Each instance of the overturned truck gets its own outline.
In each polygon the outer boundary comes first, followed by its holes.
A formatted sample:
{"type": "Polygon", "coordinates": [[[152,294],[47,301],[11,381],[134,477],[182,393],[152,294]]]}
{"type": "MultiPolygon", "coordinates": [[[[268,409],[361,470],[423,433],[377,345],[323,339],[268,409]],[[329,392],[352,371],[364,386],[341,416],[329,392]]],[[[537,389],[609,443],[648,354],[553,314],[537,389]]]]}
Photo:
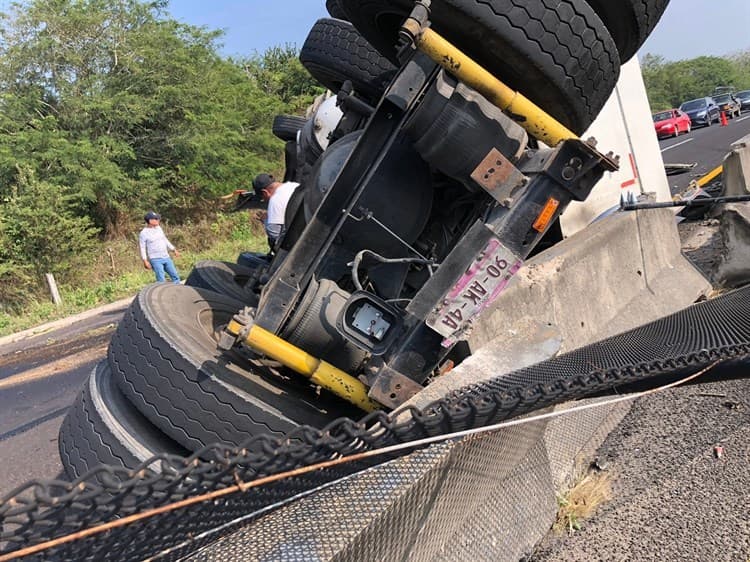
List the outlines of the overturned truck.
{"type": "MultiPolygon", "coordinates": [[[[561,239],[610,208],[623,189],[647,181],[649,165],[632,142],[638,125],[624,126],[625,144],[618,144],[616,121],[645,99],[642,89],[630,98],[617,82],[621,62],[631,58],[666,8],[667,0],[489,0],[327,0],[332,17],[316,22],[299,56],[312,75],[336,95],[321,102],[309,118],[279,116],[273,131],[286,141],[286,178],[300,183],[287,208],[286,231],[269,259],[244,255],[244,265],[211,261],[197,264],[184,285],[156,284],[144,288],[126,311],[110,343],[107,359],[98,365],[61,425],[59,445],[69,482],[29,483],[32,500],[15,498],[0,505],[6,552],[29,545],[61,559],[102,559],[117,551],[122,559],[178,559],[251,522],[244,537],[228,537],[227,557],[275,559],[406,559],[414,553],[441,552],[444,560],[513,558],[497,530],[519,531],[519,512],[497,508],[544,496],[503,481],[506,472],[518,470],[539,483],[550,467],[521,462],[543,454],[544,423],[443,443],[385,463],[447,434],[480,427],[629,382],[704,368],[722,359],[750,355],[747,289],[709,302],[591,345],[542,354],[551,324],[521,343],[539,363],[531,366],[472,349],[466,342],[473,332],[521,324],[508,285],[522,276],[524,263],[542,248],[567,245],[561,239]],[[568,206],[579,222],[559,220],[568,206]],[[603,126],[589,128],[598,114],[606,116],[603,126]],[[489,371],[471,379],[465,371],[489,371]]],[[[641,107],[645,123],[661,175],[663,171],[647,107],[641,107]]],[[[598,303],[588,307],[587,322],[599,312],[598,303]]],[[[570,322],[583,326],[583,311],[570,322]]]]}
{"type": "Polygon", "coordinates": [[[301,53],[302,62],[321,83],[336,92],[309,120],[289,119],[277,124],[292,146],[287,176],[301,182],[287,209],[286,231],[270,261],[257,260],[252,267],[214,262],[198,264],[185,285],[157,284],[143,288],[125,315],[110,344],[107,365],[97,371],[61,429],[60,452],[70,477],[79,477],[100,461],[134,467],[156,452],[192,453],[214,443],[236,445],[261,433],[281,438],[300,424],[321,428],[341,416],[360,418],[364,412],[395,409],[471,352],[463,340],[531,254],[562,239],[558,218],[571,201],[583,202],[604,174],[618,169],[618,157],[600,152],[594,139],[580,140],[615,88],[622,60],[630,58],[654,26],[668,2],[651,0],[610,3],[584,0],[483,2],[472,0],[398,1],[338,0],[327,5],[339,18],[317,21],[301,53]],[[138,422],[132,431],[150,438],[107,446],[109,427],[85,412],[98,400],[114,401],[138,422]]]}

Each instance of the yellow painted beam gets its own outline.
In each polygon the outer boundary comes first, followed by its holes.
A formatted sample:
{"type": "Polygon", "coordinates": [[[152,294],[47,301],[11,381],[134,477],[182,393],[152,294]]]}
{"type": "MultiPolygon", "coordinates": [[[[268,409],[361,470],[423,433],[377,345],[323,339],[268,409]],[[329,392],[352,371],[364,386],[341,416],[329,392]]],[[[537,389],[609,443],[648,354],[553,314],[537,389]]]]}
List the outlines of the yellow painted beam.
{"type": "Polygon", "coordinates": [[[719,175],[723,172],[723,166],[721,165],[714,169],[709,172],[698,180],[697,179],[697,184],[701,187],[703,187],[715,179],[719,175]]]}
{"type": "Polygon", "coordinates": [[[462,82],[479,92],[492,103],[507,113],[515,120],[532,136],[550,146],[555,146],[565,140],[579,137],[523,95],[510,88],[433,30],[427,27],[419,31],[415,37],[415,46],[462,82]]]}
{"type": "Polygon", "coordinates": [[[251,326],[246,336],[243,332],[244,327],[233,319],[227,326],[227,331],[236,336],[242,334],[245,343],[254,350],[281,363],[296,372],[308,378],[315,384],[368,412],[381,409],[382,405],[369,398],[367,388],[362,382],[334,366],[311,355],[270,332],[256,325],[251,326]]]}

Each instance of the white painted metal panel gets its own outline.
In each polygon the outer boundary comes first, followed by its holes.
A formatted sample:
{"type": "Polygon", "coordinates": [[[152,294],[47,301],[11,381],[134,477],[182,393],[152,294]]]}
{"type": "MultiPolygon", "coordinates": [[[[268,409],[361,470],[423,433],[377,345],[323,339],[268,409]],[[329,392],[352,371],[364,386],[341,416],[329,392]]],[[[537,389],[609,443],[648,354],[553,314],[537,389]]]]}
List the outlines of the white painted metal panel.
{"type": "Polygon", "coordinates": [[[618,205],[621,195],[629,191],[637,195],[644,193],[653,193],[657,201],[669,201],[671,196],[658,141],[655,133],[646,91],[637,57],[633,58],[622,67],[621,75],[615,90],[600,114],[582,138],[595,137],[598,142],[597,148],[604,153],[611,151],[620,156],[620,168],[617,172],[607,173],[594,189],[589,198],[583,203],[571,203],[561,219],[564,236],[569,236],[585,227],[604,212],[618,205]]]}

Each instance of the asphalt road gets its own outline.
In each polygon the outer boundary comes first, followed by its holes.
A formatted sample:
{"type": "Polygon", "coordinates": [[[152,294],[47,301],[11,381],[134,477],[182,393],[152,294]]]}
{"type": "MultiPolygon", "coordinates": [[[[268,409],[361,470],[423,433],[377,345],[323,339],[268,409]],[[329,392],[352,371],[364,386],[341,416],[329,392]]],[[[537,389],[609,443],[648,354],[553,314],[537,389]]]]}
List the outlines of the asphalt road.
{"type": "MultiPolygon", "coordinates": [[[[750,383],[746,380],[716,383],[709,389],[681,389],[670,395],[641,402],[601,451],[618,470],[618,482],[630,484],[617,490],[612,506],[583,533],[559,542],[549,538],[536,554],[536,560],[738,560],[748,562],[750,555],[750,528],[745,517],[750,511],[750,405],[747,400],[750,383]],[[657,531],[648,533],[665,546],[668,536],[687,536],[685,551],[673,557],[658,548],[660,544],[642,540],[640,529],[647,525],[657,531]],[[713,457],[713,445],[723,443],[727,452],[723,459],[713,457]],[[727,400],[701,396],[707,393],[726,396],[727,400]],[[717,529],[717,517],[727,524],[717,529]]],[[[106,347],[125,307],[88,315],[84,320],[14,342],[0,337],[0,475],[0,498],[31,479],[50,479],[62,476],[56,436],[64,416],[96,363],[106,356],[106,347]]],[[[713,126],[660,142],[665,162],[699,162],[691,174],[669,177],[673,192],[678,192],[691,181],[718,166],[732,143],[750,133],[750,114],[745,114],[725,127],[713,126]]]]}
{"type": "Polygon", "coordinates": [[[685,190],[691,181],[698,179],[722,164],[724,157],[732,144],[750,133],[750,113],[746,112],[739,117],[728,120],[728,125],[723,127],[716,123],[709,127],[697,128],[676,138],[670,138],[659,141],[663,159],[666,164],[698,164],[689,172],[667,177],[673,196],[685,190]]]}
{"type": "Polygon", "coordinates": [[[16,341],[7,341],[0,345],[0,475],[0,497],[32,479],[55,479],[63,476],[57,445],[58,431],[67,410],[73,402],[96,363],[106,356],[106,346],[122,314],[122,308],[108,309],[88,314],[78,322],[60,322],[56,328],[39,335],[21,338],[16,341]]]}
{"type": "Polygon", "coordinates": [[[748,562],[750,558],[750,427],[750,378],[731,380],[712,380],[708,377],[699,384],[677,388],[638,400],[624,420],[608,437],[598,452],[598,463],[611,477],[613,482],[612,499],[601,506],[591,518],[582,522],[582,528],[571,535],[559,535],[552,531],[527,560],[533,562],[622,561],[748,562]],[[721,448],[721,456],[717,455],[717,446],[721,448]]]}

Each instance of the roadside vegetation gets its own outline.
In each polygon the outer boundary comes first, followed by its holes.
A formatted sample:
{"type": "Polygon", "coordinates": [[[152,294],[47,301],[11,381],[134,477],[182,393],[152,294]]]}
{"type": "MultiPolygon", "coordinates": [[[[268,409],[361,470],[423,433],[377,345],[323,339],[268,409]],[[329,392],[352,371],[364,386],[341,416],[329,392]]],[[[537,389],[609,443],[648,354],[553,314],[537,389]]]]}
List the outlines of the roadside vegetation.
{"type": "MultiPolygon", "coordinates": [[[[153,272],[144,269],[137,250],[137,226],[131,236],[119,237],[96,243],[97,252],[90,255],[87,262],[79,264],[75,277],[81,281],[60,284],[61,306],[54,305],[48,292],[40,291],[38,295],[20,294],[19,301],[23,298],[24,306],[16,312],[10,307],[0,311],[0,337],[90,309],[94,307],[134,296],[140,288],[154,281],[153,272]]],[[[234,262],[240,252],[247,251],[265,252],[268,248],[261,223],[252,212],[234,213],[219,212],[209,218],[201,218],[197,222],[189,221],[174,227],[169,223],[163,225],[169,237],[181,250],[181,257],[174,260],[183,280],[197,261],[208,259],[234,262]]],[[[13,286],[6,286],[2,288],[5,295],[13,293],[13,286]]]]}
{"type": "MultiPolygon", "coordinates": [[[[271,134],[272,119],[279,114],[300,114],[322,90],[298,62],[296,46],[279,46],[245,58],[227,58],[218,53],[223,33],[181,23],[170,16],[168,0],[20,0],[0,17],[0,336],[132,294],[153,278],[138,260],[136,239],[145,211],[153,209],[164,215],[167,234],[184,252],[177,264],[184,277],[199,258],[235,260],[239,251],[265,248],[247,213],[231,214],[231,200],[221,198],[237,189],[249,189],[251,178],[260,171],[283,172],[283,143],[271,134]],[[53,306],[44,276],[51,272],[59,285],[63,305],[53,306]]],[[[686,99],[708,94],[718,84],[750,89],[750,51],[727,57],[704,57],[671,63],[656,55],[647,55],[641,64],[653,109],[674,107],[686,99]]]]}
{"type": "Polygon", "coordinates": [[[647,54],[641,59],[641,66],[651,108],[654,112],[677,107],[685,101],[711,95],[717,86],[731,86],[737,91],[750,89],[750,51],[744,51],[724,57],[703,56],[692,59],[676,61],[668,61],[659,55],[647,54]]]}
{"type": "Polygon", "coordinates": [[[237,189],[249,189],[252,177],[260,171],[283,172],[283,143],[270,132],[276,114],[301,114],[321,89],[298,62],[296,46],[276,47],[241,60],[219,55],[221,33],[184,24],[170,17],[166,0],[26,0],[13,4],[0,21],[0,335],[133,293],[153,278],[138,261],[137,236],[145,211],[155,209],[165,217],[165,231],[184,253],[177,265],[185,277],[197,258],[236,260],[238,251],[262,248],[264,242],[251,225],[247,212],[232,215],[225,195],[237,189]],[[52,306],[44,274],[53,274],[60,288],[63,307],[52,306]]]}
{"type": "Polygon", "coordinates": [[[591,472],[581,478],[566,494],[558,496],[558,513],[552,530],[560,535],[565,534],[571,535],[578,531],[582,530],[585,521],[595,514],[598,508],[610,500],[612,496],[612,478],[610,472],[591,472]]]}

